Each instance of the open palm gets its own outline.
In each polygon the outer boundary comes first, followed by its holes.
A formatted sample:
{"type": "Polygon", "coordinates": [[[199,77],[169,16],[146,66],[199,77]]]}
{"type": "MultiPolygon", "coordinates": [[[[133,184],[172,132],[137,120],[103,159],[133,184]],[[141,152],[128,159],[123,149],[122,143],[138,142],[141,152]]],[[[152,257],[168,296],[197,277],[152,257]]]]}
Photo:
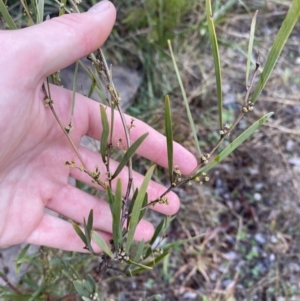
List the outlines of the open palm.
{"type": "MultiPolygon", "coordinates": [[[[81,222],[93,208],[95,219],[95,226],[103,238],[107,240],[111,237],[112,220],[107,203],[76,188],[68,183],[69,176],[90,184],[92,180],[84,173],[64,166],[63,162],[74,160],[80,165],[78,158],[54,117],[50,109],[45,106],[42,86],[46,76],[67,66],[101,46],[111,31],[115,18],[115,9],[110,2],[104,1],[100,11],[59,17],[32,27],[15,31],[0,31],[0,44],[0,110],[1,114],[0,127],[1,134],[0,139],[1,150],[0,157],[0,247],[25,242],[68,250],[83,251],[83,244],[77,236],[69,222],[45,211],[45,207],[75,221],[81,222]]],[[[79,145],[82,136],[86,135],[99,140],[101,133],[99,117],[99,104],[81,95],[77,95],[73,121],[74,129],[70,135],[77,146],[88,168],[94,171],[96,163],[103,170],[100,155],[79,145]]],[[[138,150],[139,154],[163,166],[167,166],[165,138],[142,122],[136,121],[132,134],[133,141],[146,132],[150,134],[138,150]]],[[[72,96],[72,92],[56,86],[51,86],[51,96],[54,101],[54,108],[65,126],[68,122],[72,96]]],[[[195,158],[178,144],[174,144],[174,161],[180,168],[183,173],[188,173],[196,166],[195,158]]],[[[170,206],[158,206],[154,209],[166,214],[174,214],[179,208],[179,200],[175,194],[169,193],[170,206]]],[[[136,239],[149,239],[153,232],[152,224],[142,220],[136,232],[136,239]]],[[[166,189],[153,181],[149,188],[149,199],[155,199],[166,189]]],[[[115,146],[119,138],[123,136],[121,121],[117,118],[115,122],[115,131],[121,135],[114,138],[115,146]]],[[[135,172],[134,179],[136,187],[144,178],[135,172]]],[[[126,185],[127,172],[119,174],[126,185]]],[[[111,167],[117,166],[116,161],[111,167]]]]}

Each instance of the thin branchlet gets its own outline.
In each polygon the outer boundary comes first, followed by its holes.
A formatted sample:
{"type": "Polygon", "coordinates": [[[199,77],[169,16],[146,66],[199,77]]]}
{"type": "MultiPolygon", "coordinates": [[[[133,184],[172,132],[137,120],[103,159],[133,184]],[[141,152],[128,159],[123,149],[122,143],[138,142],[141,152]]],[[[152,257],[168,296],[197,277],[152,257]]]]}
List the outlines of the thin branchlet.
{"type": "Polygon", "coordinates": [[[98,184],[104,188],[106,188],[106,184],[99,179],[95,177],[91,171],[87,168],[85,163],[75,144],[69,134],[69,133],[63,125],[59,117],[58,116],[54,107],[54,102],[51,97],[50,87],[48,77],[47,80],[47,88],[46,90],[45,83],[43,83],[42,87],[45,97],[45,104],[47,107],[48,105],[51,110],[55,118],[61,129],[66,136],[73,149],[76,154],[82,165],[82,170],[86,173],[98,184]]]}
{"type": "MultiPolygon", "coordinates": [[[[125,115],[120,105],[121,97],[120,99],[119,94],[116,89],[113,82],[112,75],[111,67],[109,68],[103,53],[100,48],[97,52],[96,60],[92,57],[90,58],[95,66],[105,85],[109,94],[108,101],[110,105],[111,109],[111,124],[110,139],[109,143],[112,147],[113,132],[114,116],[114,108],[116,108],[120,116],[124,131],[127,147],[127,149],[131,147],[130,129],[126,123],[125,115]]],[[[133,181],[132,159],[130,158],[127,165],[128,169],[128,182],[126,191],[125,196],[122,203],[122,224],[124,224],[126,219],[126,208],[128,203],[133,181]]],[[[111,153],[112,152],[108,151],[107,156],[107,162],[106,167],[108,172],[110,172],[109,168],[109,164],[111,153]]]]}
{"type": "MultiPolygon", "coordinates": [[[[259,68],[259,64],[257,61],[256,66],[249,84],[246,88],[246,93],[244,101],[244,104],[240,113],[236,119],[230,127],[227,125],[224,126],[223,134],[220,134],[220,138],[219,140],[210,152],[200,158],[200,162],[194,170],[187,176],[183,179],[177,183],[171,183],[167,190],[156,199],[148,203],[142,210],[145,210],[147,207],[154,206],[158,203],[161,203],[161,200],[171,191],[176,187],[189,183],[191,183],[194,174],[202,167],[210,162],[212,156],[225,139],[230,135],[233,130],[246,113],[253,110],[254,104],[249,101],[249,96],[254,84],[254,81],[258,73],[259,68]]],[[[210,179],[205,175],[203,180],[206,182],[210,179]]],[[[200,179],[199,183],[204,183],[200,179]]],[[[176,170],[175,173],[176,175],[176,170]]]]}

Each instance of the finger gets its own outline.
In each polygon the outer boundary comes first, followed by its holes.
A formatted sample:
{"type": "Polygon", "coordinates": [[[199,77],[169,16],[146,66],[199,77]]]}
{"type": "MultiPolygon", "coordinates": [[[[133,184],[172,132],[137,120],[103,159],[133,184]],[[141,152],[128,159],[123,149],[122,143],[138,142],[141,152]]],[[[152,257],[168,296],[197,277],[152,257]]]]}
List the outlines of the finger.
{"type": "MultiPolygon", "coordinates": [[[[102,162],[100,155],[92,151],[81,146],[79,149],[84,161],[89,169],[94,172],[95,168],[95,164],[99,166],[99,170],[102,171],[103,179],[104,181],[106,178],[106,168],[102,162]]],[[[169,205],[164,205],[156,204],[155,207],[150,208],[156,211],[168,215],[173,215],[178,211],[180,206],[180,202],[178,196],[174,192],[170,192],[167,194],[169,205]]],[[[155,200],[159,197],[166,191],[166,187],[163,186],[151,180],[147,190],[149,202],[155,200]]],[[[92,183],[92,179],[84,172],[74,168],[72,168],[70,172],[70,176],[93,187],[97,189],[101,189],[101,187],[97,184],[92,183]]],[[[124,168],[117,177],[122,179],[122,191],[124,196],[126,192],[128,180],[128,169],[124,168]]],[[[139,188],[143,181],[144,177],[140,174],[136,172],[133,172],[133,182],[135,188],[139,188]]],[[[110,163],[110,167],[113,172],[117,168],[118,162],[111,160],[110,163]]],[[[116,186],[116,182],[115,180],[111,182],[114,190],[115,190],[116,186]]]]}
{"type": "MultiPolygon", "coordinates": [[[[50,209],[56,212],[77,222],[82,223],[84,218],[87,220],[87,218],[91,209],[93,210],[94,222],[94,228],[103,232],[112,233],[112,216],[108,204],[96,197],[82,191],[70,185],[66,185],[64,188],[60,189],[50,201],[48,201],[47,206],[50,209]]],[[[134,237],[135,240],[140,240],[144,239],[146,241],[150,240],[153,234],[154,230],[152,224],[144,220],[142,220],[139,224],[136,230],[134,237]]]]}
{"type": "MultiPolygon", "coordinates": [[[[13,33],[14,48],[17,51],[22,52],[18,59],[22,59],[22,62],[32,70],[36,71],[40,70],[40,79],[69,65],[78,59],[83,57],[94,51],[102,45],[107,38],[112,28],[115,21],[116,13],[114,6],[110,1],[102,1],[94,7],[94,12],[67,14],[25,29],[18,30],[13,33]],[[31,51],[24,51],[27,47],[31,51]]],[[[28,72],[28,67],[24,71],[28,72]]]]}
{"type": "MultiPolygon", "coordinates": [[[[40,223],[27,239],[26,243],[37,245],[41,245],[54,248],[70,251],[82,252],[86,252],[84,248],[84,244],[79,237],[75,231],[70,223],[57,217],[48,214],[44,214],[44,215],[40,223]]],[[[111,238],[110,234],[103,232],[98,232],[108,245],[111,238]]],[[[95,244],[92,245],[96,253],[101,250],[95,244]]]]}

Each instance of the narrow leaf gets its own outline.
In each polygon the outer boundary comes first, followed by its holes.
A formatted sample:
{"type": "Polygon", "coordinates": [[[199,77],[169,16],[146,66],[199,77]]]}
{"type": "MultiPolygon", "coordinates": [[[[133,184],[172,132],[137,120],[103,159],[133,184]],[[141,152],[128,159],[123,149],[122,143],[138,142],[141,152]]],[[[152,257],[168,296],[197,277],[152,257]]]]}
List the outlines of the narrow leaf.
{"type": "Polygon", "coordinates": [[[151,270],[152,268],[152,267],[138,263],[133,261],[129,259],[127,262],[134,265],[139,267],[145,270],[151,270]]]}
{"type": "Polygon", "coordinates": [[[109,256],[113,259],[114,257],[112,252],[109,247],[103,239],[96,231],[92,230],[91,236],[93,241],[109,256]]]}
{"type": "Polygon", "coordinates": [[[2,15],[7,24],[8,24],[10,30],[11,29],[17,29],[17,27],[12,18],[6,6],[3,1],[4,0],[0,0],[0,12],[2,15]]]}
{"type": "MultiPolygon", "coordinates": [[[[146,207],[146,206],[148,203],[148,194],[146,193],[144,197],[143,203],[142,204],[142,208],[146,207]]],[[[143,217],[146,211],[146,209],[144,209],[140,211],[140,213],[139,217],[138,222],[141,221],[141,220],[143,217]]]]}
{"type": "Polygon", "coordinates": [[[44,283],[40,284],[38,288],[31,294],[30,298],[28,298],[28,301],[32,301],[36,300],[36,297],[42,294],[42,292],[44,288],[44,283]]]}
{"type": "Polygon", "coordinates": [[[93,78],[92,83],[89,90],[87,97],[90,98],[93,93],[96,86],[96,80],[94,79],[93,78]]]}
{"type": "Polygon", "coordinates": [[[248,49],[247,58],[246,75],[246,88],[249,84],[249,80],[250,66],[252,58],[253,45],[254,39],[255,30],[256,22],[258,11],[256,11],[252,19],[250,32],[248,49]]]}
{"type": "Polygon", "coordinates": [[[143,240],[138,243],[138,248],[133,260],[135,262],[137,262],[141,260],[145,245],[145,241],[143,240]]]}
{"type": "Polygon", "coordinates": [[[91,228],[89,231],[88,226],[85,219],[84,220],[83,226],[85,233],[85,234],[87,245],[86,245],[88,248],[90,252],[94,253],[94,252],[91,245],[91,228]]]}
{"type": "Polygon", "coordinates": [[[87,288],[86,289],[89,293],[89,294],[93,293],[93,288],[92,284],[88,281],[84,279],[82,281],[83,287],[87,288]]]}
{"type": "Polygon", "coordinates": [[[72,125],[73,115],[74,115],[75,101],[76,96],[77,84],[78,67],[79,65],[78,60],[75,65],[75,69],[74,73],[73,82],[72,99],[72,102],[70,116],[69,124],[70,126],[72,125]]]}
{"type": "Polygon", "coordinates": [[[222,84],[221,69],[219,52],[217,39],[215,29],[212,13],[211,2],[210,0],[206,0],[206,15],[208,26],[209,36],[211,44],[214,63],[217,91],[218,102],[219,120],[219,126],[221,130],[223,127],[222,113],[223,109],[222,90],[222,84]]]}
{"type": "Polygon", "coordinates": [[[18,256],[16,260],[16,273],[19,273],[21,265],[22,265],[23,259],[27,252],[30,246],[30,244],[27,244],[21,251],[18,256]]]}
{"type": "MultiPolygon", "coordinates": [[[[148,263],[144,265],[146,266],[149,267],[152,267],[158,263],[167,256],[169,255],[169,252],[164,252],[164,253],[160,255],[148,263]]],[[[144,269],[145,268],[141,268],[139,269],[137,269],[130,272],[132,273],[130,274],[135,275],[143,271],[144,269]]]]}
{"type": "Polygon", "coordinates": [[[73,281],[73,284],[76,290],[80,296],[83,296],[88,297],[90,295],[89,292],[85,286],[83,285],[82,280],[77,280],[73,281]]]}
{"type": "Polygon", "coordinates": [[[105,164],[106,160],[107,148],[107,144],[109,132],[109,125],[106,112],[104,106],[100,104],[100,111],[102,127],[102,130],[100,144],[100,151],[102,158],[102,160],[105,164]]]}
{"type": "Polygon", "coordinates": [[[30,296],[29,294],[20,295],[16,293],[6,293],[6,292],[1,295],[1,297],[2,297],[4,301],[12,301],[10,300],[19,301],[29,301],[27,300],[31,297],[30,296]]]}
{"type": "Polygon", "coordinates": [[[146,174],[143,181],[138,193],[137,197],[134,203],[130,219],[128,232],[126,244],[126,253],[129,253],[129,250],[132,243],[134,234],[139,220],[140,213],[143,203],[147,188],[152,176],[153,172],[155,168],[155,164],[149,168],[149,169],[146,174]]]}
{"type": "Polygon", "coordinates": [[[136,140],[126,152],[120,162],[117,168],[112,177],[112,179],[116,178],[116,177],[121,171],[123,169],[130,159],[134,154],[138,148],[146,138],[148,135],[148,133],[146,133],[144,134],[136,140]]]}
{"type": "Polygon", "coordinates": [[[152,253],[153,255],[153,251],[152,247],[148,247],[148,250],[147,248],[146,252],[144,256],[144,259],[147,259],[152,253]]]}
{"type": "Polygon", "coordinates": [[[72,224],[72,225],[74,229],[83,242],[85,247],[86,245],[87,247],[87,243],[86,238],[83,232],[77,224],[73,223],[72,224]]]}
{"type": "Polygon", "coordinates": [[[115,249],[116,250],[120,249],[119,248],[120,241],[122,236],[121,222],[121,218],[122,198],[122,187],[121,180],[119,179],[117,180],[116,191],[114,201],[111,207],[111,209],[113,220],[113,241],[115,249]]]}
{"type": "Polygon", "coordinates": [[[163,229],[165,223],[165,219],[162,219],[161,221],[156,228],[154,233],[150,241],[150,245],[153,245],[157,238],[160,234],[163,229]]]}
{"type": "Polygon", "coordinates": [[[170,182],[173,183],[173,137],[172,120],[171,113],[170,100],[168,94],[165,98],[165,128],[167,143],[168,162],[169,176],[170,182]]]}
{"type": "Polygon", "coordinates": [[[199,176],[203,173],[205,173],[214,167],[222,161],[229,155],[241,144],[252,134],[266,122],[269,117],[274,113],[272,111],[261,118],[253,124],[246,130],[241,134],[232,142],[218,155],[202,169],[191,178],[194,179],[199,176]]]}
{"type": "Polygon", "coordinates": [[[197,133],[194,122],[192,116],[187,98],[183,84],[181,78],[177,65],[173,52],[170,40],[168,40],[169,49],[170,51],[173,63],[177,78],[181,91],[184,101],[187,113],[188,118],[191,128],[196,146],[200,157],[202,156],[201,152],[197,135],[197,133]]]}
{"type": "Polygon", "coordinates": [[[129,227],[130,217],[132,212],[133,206],[135,202],[136,198],[138,194],[138,189],[139,188],[135,189],[134,193],[129,206],[128,213],[129,216],[127,220],[127,228],[129,227]]]}
{"type": "Polygon", "coordinates": [[[93,226],[93,210],[90,210],[90,212],[88,218],[87,229],[89,234],[92,230],[93,226]]]}
{"type": "Polygon", "coordinates": [[[111,208],[112,205],[113,207],[114,199],[115,199],[113,194],[109,186],[108,185],[107,190],[108,202],[111,208]]]}
{"type": "Polygon", "coordinates": [[[254,103],[258,98],[260,94],[265,86],[269,78],[271,73],[273,70],[281,52],[287,40],[299,17],[300,11],[300,0],[293,0],[289,10],[281,26],[268,56],[262,73],[260,77],[259,81],[251,97],[251,101],[254,103]]]}

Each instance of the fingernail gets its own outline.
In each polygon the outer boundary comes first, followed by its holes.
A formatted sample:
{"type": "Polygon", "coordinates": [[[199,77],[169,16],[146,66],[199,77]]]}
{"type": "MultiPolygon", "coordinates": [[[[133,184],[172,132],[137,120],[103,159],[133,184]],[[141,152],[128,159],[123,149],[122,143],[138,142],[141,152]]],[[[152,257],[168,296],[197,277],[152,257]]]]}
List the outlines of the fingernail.
{"type": "Polygon", "coordinates": [[[107,9],[110,5],[110,2],[106,0],[102,0],[104,1],[101,1],[92,7],[87,11],[90,13],[98,13],[102,12],[107,9]]]}

